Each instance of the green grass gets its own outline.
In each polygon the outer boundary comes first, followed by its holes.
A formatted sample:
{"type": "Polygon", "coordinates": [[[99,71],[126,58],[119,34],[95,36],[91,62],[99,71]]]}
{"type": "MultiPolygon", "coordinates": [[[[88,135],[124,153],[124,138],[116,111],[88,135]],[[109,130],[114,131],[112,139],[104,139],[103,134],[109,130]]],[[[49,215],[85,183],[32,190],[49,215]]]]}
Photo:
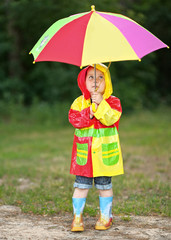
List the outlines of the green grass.
{"type": "MultiPolygon", "coordinates": [[[[21,207],[22,211],[28,213],[47,215],[66,212],[72,212],[72,199],[74,176],[69,174],[72,145],[74,129],[67,123],[65,114],[64,125],[62,118],[50,116],[50,121],[47,114],[45,122],[42,118],[33,120],[33,116],[25,114],[23,120],[21,116],[11,121],[0,121],[0,205],[7,204],[15,205],[21,207]]],[[[129,215],[133,214],[138,215],[154,215],[171,216],[170,187],[170,175],[171,157],[169,153],[171,138],[170,119],[171,113],[169,108],[164,108],[152,112],[148,111],[143,111],[135,113],[131,115],[123,115],[121,119],[119,132],[124,161],[125,174],[121,176],[113,177],[113,186],[114,196],[113,213],[119,215],[128,215],[122,220],[129,221],[129,215]]],[[[95,216],[99,213],[98,193],[94,187],[89,192],[84,213],[86,215],[95,216]]]]}

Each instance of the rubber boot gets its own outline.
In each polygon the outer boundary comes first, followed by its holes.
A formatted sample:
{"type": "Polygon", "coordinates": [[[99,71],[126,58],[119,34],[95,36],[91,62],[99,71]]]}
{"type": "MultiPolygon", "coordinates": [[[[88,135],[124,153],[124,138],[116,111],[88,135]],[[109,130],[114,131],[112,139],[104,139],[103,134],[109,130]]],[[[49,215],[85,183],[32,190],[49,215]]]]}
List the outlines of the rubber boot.
{"type": "Polygon", "coordinates": [[[74,217],[71,227],[71,231],[73,232],[84,231],[83,217],[82,217],[84,206],[85,206],[86,198],[72,198],[73,205],[73,209],[74,217]]]}
{"type": "Polygon", "coordinates": [[[96,222],[95,229],[98,230],[105,230],[109,229],[112,225],[112,206],[113,196],[111,197],[100,197],[99,195],[100,211],[100,217],[98,221],[96,222]]]}

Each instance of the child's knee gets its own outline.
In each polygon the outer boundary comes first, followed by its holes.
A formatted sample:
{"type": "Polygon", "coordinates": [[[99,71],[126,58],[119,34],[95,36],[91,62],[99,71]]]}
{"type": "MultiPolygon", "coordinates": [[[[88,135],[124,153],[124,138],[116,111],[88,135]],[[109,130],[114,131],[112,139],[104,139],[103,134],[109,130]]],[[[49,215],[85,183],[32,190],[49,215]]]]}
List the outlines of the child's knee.
{"type": "Polygon", "coordinates": [[[104,197],[109,197],[113,196],[113,192],[112,188],[110,189],[105,190],[103,189],[104,190],[99,190],[99,196],[104,197]]]}
{"type": "Polygon", "coordinates": [[[73,196],[75,198],[86,198],[88,193],[89,189],[84,188],[86,189],[79,188],[75,188],[75,190],[73,196]]]}

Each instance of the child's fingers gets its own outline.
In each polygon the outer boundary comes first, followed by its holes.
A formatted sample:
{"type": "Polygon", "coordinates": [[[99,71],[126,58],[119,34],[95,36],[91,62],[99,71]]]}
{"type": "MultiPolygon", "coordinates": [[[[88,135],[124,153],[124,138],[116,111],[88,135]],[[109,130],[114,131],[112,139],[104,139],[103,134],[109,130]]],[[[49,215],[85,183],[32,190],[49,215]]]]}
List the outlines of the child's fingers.
{"type": "Polygon", "coordinates": [[[92,101],[95,101],[96,100],[96,96],[93,95],[92,97],[92,101]]]}
{"type": "Polygon", "coordinates": [[[97,96],[99,94],[97,92],[93,92],[92,95],[93,96],[97,96]]]}
{"type": "Polygon", "coordinates": [[[91,119],[94,115],[94,113],[92,109],[92,104],[90,107],[90,117],[91,119]]]}
{"type": "Polygon", "coordinates": [[[99,94],[95,94],[93,95],[92,96],[92,101],[96,101],[95,102],[99,100],[97,99],[101,96],[99,94]]]}

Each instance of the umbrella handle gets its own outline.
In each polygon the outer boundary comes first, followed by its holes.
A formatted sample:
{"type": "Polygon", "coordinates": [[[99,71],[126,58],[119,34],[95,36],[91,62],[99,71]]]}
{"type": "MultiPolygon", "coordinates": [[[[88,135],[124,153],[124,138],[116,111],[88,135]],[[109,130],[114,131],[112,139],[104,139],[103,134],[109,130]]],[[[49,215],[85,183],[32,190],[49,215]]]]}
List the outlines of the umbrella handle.
{"type": "Polygon", "coordinates": [[[96,108],[95,103],[92,103],[92,110],[95,114],[96,111],[96,108]]]}

